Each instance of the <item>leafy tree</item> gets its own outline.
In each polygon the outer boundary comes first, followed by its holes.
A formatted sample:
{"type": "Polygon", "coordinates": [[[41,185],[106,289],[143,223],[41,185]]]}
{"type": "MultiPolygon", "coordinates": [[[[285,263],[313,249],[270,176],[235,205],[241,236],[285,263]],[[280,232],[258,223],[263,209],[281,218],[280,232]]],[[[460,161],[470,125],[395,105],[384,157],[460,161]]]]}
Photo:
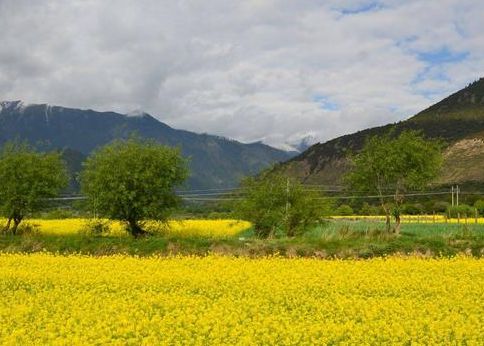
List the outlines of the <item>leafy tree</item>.
{"type": "Polygon", "coordinates": [[[352,207],[346,204],[341,204],[336,210],[336,215],[346,216],[350,216],[354,214],[354,211],[352,207]]]}
{"type": "Polygon", "coordinates": [[[253,177],[247,178],[243,181],[242,186],[243,195],[242,200],[236,206],[238,216],[253,223],[257,236],[264,238],[274,235],[277,231],[281,231],[286,235],[291,237],[305,232],[309,226],[313,225],[320,221],[322,216],[327,215],[329,210],[329,203],[323,199],[320,193],[313,191],[309,191],[303,187],[300,183],[281,175],[273,173],[264,173],[254,179],[253,177]]]}
{"type": "Polygon", "coordinates": [[[474,216],[475,212],[475,208],[466,204],[461,204],[458,206],[449,206],[447,209],[447,215],[452,218],[454,218],[461,217],[461,218],[474,216]]]}
{"type": "Polygon", "coordinates": [[[371,205],[367,202],[364,202],[360,210],[360,214],[363,215],[380,215],[380,207],[371,205]]]}
{"type": "Polygon", "coordinates": [[[474,203],[474,207],[479,211],[477,212],[481,215],[484,215],[484,200],[478,200],[474,203]]]}
{"type": "Polygon", "coordinates": [[[4,228],[4,232],[11,232],[16,235],[18,227],[21,222],[28,214],[40,210],[45,203],[45,198],[55,197],[68,182],[68,176],[67,171],[59,153],[43,153],[37,152],[26,143],[10,142],[4,145],[0,153],[0,211],[7,219],[7,223],[4,228]]]}
{"type": "Polygon", "coordinates": [[[380,137],[376,136],[369,138],[361,151],[352,158],[353,168],[345,178],[350,187],[369,194],[376,194],[385,213],[386,217],[387,231],[390,231],[390,217],[392,210],[396,220],[395,232],[399,233],[401,207],[404,200],[404,194],[410,189],[418,190],[422,189],[436,177],[440,170],[443,160],[441,151],[442,145],[441,141],[424,139],[420,133],[415,131],[405,131],[395,138],[388,134],[380,137]]]}
{"type": "Polygon", "coordinates": [[[401,209],[404,214],[411,215],[418,215],[423,213],[424,211],[424,207],[419,203],[406,203],[401,206],[401,209]]]}
{"type": "Polygon", "coordinates": [[[188,174],[187,163],[178,150],[158,144],[153,141],[145,141],[135,138],[131,138],[125,141],[116,141],[94,152],[86,161],[81,177],[81,190],[87,197],[88,205],[99,215],[128,223],[127,228],[131,235],[137,237],[146,233],[142,226],[144,220],[149,219],[165,222],[173,208],[179,204],[179,199],[175,193],[175,187],[183,183],[188,174]]]}

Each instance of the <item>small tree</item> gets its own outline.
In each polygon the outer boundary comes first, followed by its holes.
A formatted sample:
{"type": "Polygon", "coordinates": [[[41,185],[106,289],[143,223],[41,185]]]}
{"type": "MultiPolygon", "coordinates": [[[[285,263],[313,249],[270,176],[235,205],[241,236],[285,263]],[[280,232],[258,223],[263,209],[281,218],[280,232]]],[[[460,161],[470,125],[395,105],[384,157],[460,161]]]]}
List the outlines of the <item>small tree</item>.
{"type": "Polygon", "coordinates": [[[253,223],[257,236],[264,238],[274,235],[278,230],[283,232],[290,237],[303,233],[308,227],[315,224],[321,220],[322,216],[327,215],[329,210],[329,205],[328,201],[323,199],[320,193],[312,191],[308,191],[298,182],[278,174],[271,174],[267,173],[255,178],[246,178],[242,184],[242,190],[243,194],[242,201],[236,205],[237,212],[240,217],[253,223]]]}
{"type": "Polygon", "coordinates": [[[350,216],[354,214],[354,211],[352,207],[346,204],[341,204],[335,211],[336,215],[345,216],[350,216]]]}
{"type": "Polygon", "coordinates": [[[367,140],[364,147],[357,155],[352,158],[353,168],[345,178],[351,188],[364,192],[377,195],[386,216],[387,231],[390,231],[390,217],[392,210],[396,220],[395,232],[399,233],[400,227],[400,214],[405,192],[409,189],[422,189],[436,177],[440,170],[443,160],[441,151],[442,145],[438,140],[425,140],[420,133],[413,131],[404,131],[397,138],[392,138],[390,134],[378,137],[372,137],[367,140]]]}
{"type": "Polygon", "coordinates": [[[474,204],[474,206],[477,210],[480,215],[484,215],[484,200],[480,199],[482,200],[477,200],[474,204]]]}
{"type": "Polygon", "coordinates": [[[116,141],[94,152],[86,161],[81,177],[81,190],[87,197],[88,205],[98,214],[112,219],[126,222],[131,235],[137,237],[146,233],[142,227],[142,222],[147,219],[166,222],[171,210],[178,205],[180,199],[176,196],[174,188],[182,183],[187,177],[187,163],[178,150],[158,144],[153,141],[146,141],[133,138],[125,141],[116,141]]]}
{"type": "Polygon", "coordinates": [[[60,157],[60,153],[43,153],[37,152],[26,143],[9,142],[4,145],[0,153],[0,208],[1,212],[7,219],[7,223],[4,228],[4,232],[11,232],[16,235],[18,226],[27,214],[41,209],[45,204],[45,199],[57,196],[61,189],[67,185],[68,181],[68,176],[66,168],[60,157]],[[13,227],[11,224],[13,220],[13,227]]]}

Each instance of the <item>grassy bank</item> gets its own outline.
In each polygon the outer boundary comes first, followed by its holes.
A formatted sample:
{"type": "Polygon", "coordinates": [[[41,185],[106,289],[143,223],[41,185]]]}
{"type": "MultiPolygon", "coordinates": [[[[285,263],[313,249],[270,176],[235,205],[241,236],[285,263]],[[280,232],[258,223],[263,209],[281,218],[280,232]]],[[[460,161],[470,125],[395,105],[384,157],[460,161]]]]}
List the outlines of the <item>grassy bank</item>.
{"type": "MultiPolygon", "coordinates": [[[[127,254],[145,256],[153,255],[186,254],[204,255],[210,253],[257,257],[275,254],[291,257],[300,256],[326,258],[365,258],[402,253],[418,253],[430,256],[447,256],[459,253],[466,253],[481,257],[484,253],[484,225],[480,224],[459,225],[455,224],[404,224],[400,236],[384,233],[384,226],[382,222],[366,221],[333,220],[301,236],[292,238],[280,237],[269,239],[258,239],[253,236],[252,230],[230,224],[234,227],[239,227],[238,231],[221,237],[219,232],[205,232],[198,236],[192,227],[190,232],[184,235],[179,228],[178,232],[167,232],[139,239],[133,239],[119,232],[106,235],[95,235],[81,231],[57,232],[38,231],[16,236],[8,235],[0,235],[0,252],[38,252],[81,253],[95,255],[127,254]]],[[[57,223],[62,225],[62,221],[57,219],[57,223]]],[[[65,224],[70,224],[66,219],[65,224]]],[[[218,227],[214,222],[213,227],[218,227]]]]}

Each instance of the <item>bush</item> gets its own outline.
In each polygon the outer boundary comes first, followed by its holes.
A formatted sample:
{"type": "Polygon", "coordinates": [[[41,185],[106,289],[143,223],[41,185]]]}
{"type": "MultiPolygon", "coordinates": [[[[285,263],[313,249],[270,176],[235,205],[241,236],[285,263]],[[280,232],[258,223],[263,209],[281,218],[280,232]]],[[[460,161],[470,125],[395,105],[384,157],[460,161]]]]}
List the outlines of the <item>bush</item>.
{"type": "Polygon", "coordinates": [[[383,214],[383,211],[381,211],[381,207],[370,205],[366,202],[364,202],[360,212],[361,215],[379,215],[383,214]]]}
{"type": "Polygon", "coordinates": [[[86,235],[99,236],[108,235],[110,232],[110,224],[109,220],[101,219],[93,218],[95,219],[90,219],[86,221],[86,224],[84,228],[81,232],[82,233],[86,235]]]}
{"type": "Polygon", "coordinates": [[[448,202],[438,201],[433,204],[433,211],[437,212],[438,213],[442,213],[447,212],[447,211],[450,206],[450,205],[448,202]]]}
{"type": "Polygon", "coordinates": [[[75,216],[73,211],[69,209],[65,209],[57,208],[59,209],[54,209],[49,211],[42,214],[41,215],[42,218],[47,219],[64,219],[71,218],[75,216]]]}
{"type": "Polygon", "coordinates": [[[408,204],[404,204],[402,208],[402,213],[408,215],[418,215],[423,213],[424,209],[422,205],[418,203],[410,204],[412,203],[406,203],[408,204]]]}
{"type": "Polygon", "coordinates": [[[478,210],[479,215],[484,215],[484,200],[478,200],[474,203],[474,207],[478,210]]]}
{"type": "Polygon", "coordinates": [[[336,215],[345,216],[349,216],[354,215],[354,211],[353,210],[349,205],[343,204],[342,203],[335,211],[336,215]]]}
{"type": "Polygon", "coordinates": [[[321,199],[321,194],[317,192],[305,190],[302,184],[278,174],[264,173],[256,178],[248,178],[242,182],[243,193],[243,197],[241,201],[235,205],[236,213],[239,218],[252,222],[257,236],[264,238],[280,233],[289,236],[293,236],[301,234],[307,230],[309,226],[317,224],[323,216],[329,215],[329,204],[328,200],[321,199]]]}
{"type": "Polygon", "coordinates": [[[465,204],[460,204],[462,205],[452,207],[451,205],[447,210],[447,215],[451,217],[451,218],[464,217],[473,217],[475,214],[475,208],[465,204]]]}
{"type": "Polygon", "coordinates": [[[36,235],[40,234],[40,228],[38,224],[27,223],[23,223],[18,227],[17,232],[16,234],[19,235],[27,236],[28,235],[36,235]]]}

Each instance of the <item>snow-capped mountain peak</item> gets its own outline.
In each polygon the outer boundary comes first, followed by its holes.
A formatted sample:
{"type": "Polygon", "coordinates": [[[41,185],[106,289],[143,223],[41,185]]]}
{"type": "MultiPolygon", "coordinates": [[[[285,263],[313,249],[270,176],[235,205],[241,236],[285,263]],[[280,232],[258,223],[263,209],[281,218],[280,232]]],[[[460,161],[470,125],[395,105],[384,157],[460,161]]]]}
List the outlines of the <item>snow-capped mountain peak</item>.
{"type": "Polygon", "coordinates": [[[22,101],[18,100],[16,101],[1,101],[0,104],[0,110],[6,110],[13,111],[18,110],[22,111],[26,106],[22,101]]]}
{"type": "Polygon", "coordinates": [[[291,148],[290,150],[299,152],[303,152],[310,147],[318,142],[317,138],[313,135],[307,135],[299,140],[287,143],[285,143],[286,148],[291,148]]]}

